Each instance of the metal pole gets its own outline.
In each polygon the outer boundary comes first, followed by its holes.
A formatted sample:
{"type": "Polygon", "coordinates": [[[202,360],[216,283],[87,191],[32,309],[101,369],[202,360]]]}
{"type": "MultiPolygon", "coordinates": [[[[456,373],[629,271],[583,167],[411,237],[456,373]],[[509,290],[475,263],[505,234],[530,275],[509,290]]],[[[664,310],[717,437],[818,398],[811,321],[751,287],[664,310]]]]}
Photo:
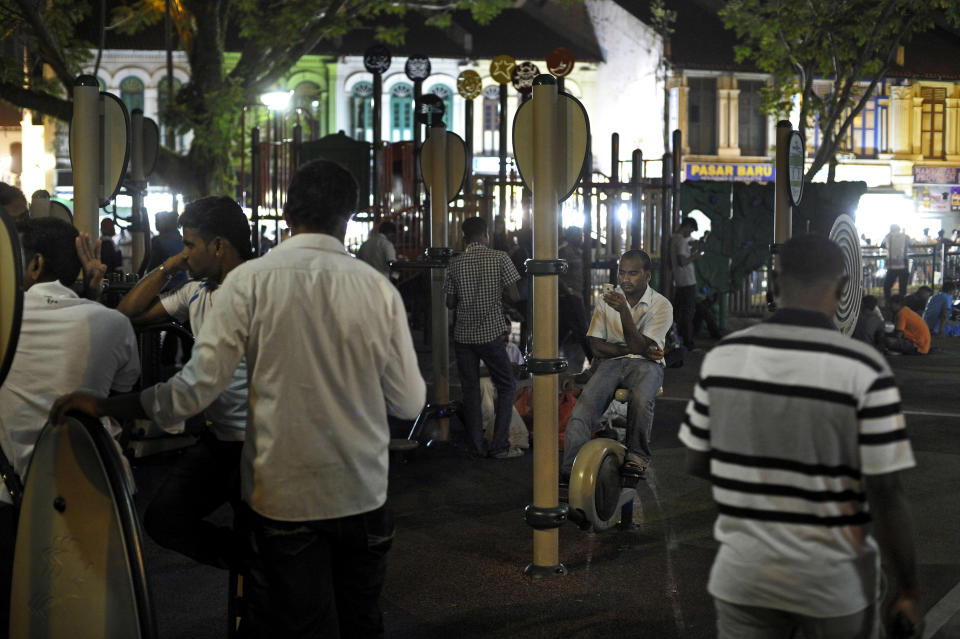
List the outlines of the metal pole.
{"type": "Polygon", "coordinates": [[[782,120],[777,123],[776,132],[775,202],[774,221],[775,233],[774,242],[781,245],[790,238],[792,226],[792,210],[789,192],[789,170],[788,165],[789,139],[792,132],[792,124],[786,120],[782,120]]]}
{"type": "Polygon", "coordinates": [[[672,132],[672,160],[673,158],[671,189],[672,189],[672,217],[674,225],[679,225],[680,221],[680,206],[679,193],[681,176],[682,144],[682,131],[677,129],[672,132]]]}
{"type": "Polygon", "coordinates": [[[584,280],[582,284],[582,298],[589,308],[592,279],[592,271],[595,253],[593,241],[591,235],[593,226],[592,213],[592,134],[588,139],[588,149],[585,160],[582,185],[583,201],[583,223],[584,237],[582,245],[582,252],[584,280]]]}
{"type": "Polygon", "coordinates": [[[93,75],[81,75],[75,80],[73,92],[74,104],[72,128],[77,151],[73,156],[74,162],[73,166],[74,192],[73,205],[74,225],[79,231],[88,233],[92,239],[98,238],[101,172],[100,151],[102,137],[100,117],[101,102],[97,80],[93,75]]]}
{"type": "Polygon", "coordinates": [[[643,227],[642,223],[643,217],[643,209],[642,196],[643,192],[642,183],[642,151],[639,149],[635,149],[632,155],[632,183],[633,181],[632,201],[631,249],[638,249],[642,247],[643,227]]]}
{"type": "MultiPolygon", "coordinates": [[[[164,28],[164,39],[166,54],[167,86],[167,107],[172,108],[174,100],[174,86],[172,48],[172,21],[170,11],[170,4],[171,0],[166,0],[165,5],[164,28]]],[[[175,146],[175,132],[168,120],[165,124],[165,143],[167,147],[173,149],[175,146]]]]}
{"type": "Polygon", "coordinates": [[[372,162],[373,196],[373,203],[376,221],[380,220],[381,186],[381,163],[380,154],[382,142],[382,77],[380,73],[373,73],[373,158],[372,162]]]}
{"type": "MultiPolygon", "coordinates": [[[[465,99],[464,141],[465,143],[465,178],[464,182],[466,191],[465,195],[467,201],[472,203],[476,201],[473,182],[473,124],[474,120],[473,99],[465,99]]],[[[493,228],[492,224],[492,220],[487,220],[489,228],[493,228]]],[[[481,213],[477,211],[478,217],[481,213]]]]}
{"type": "Polygon", "coordinates": [[[506,221],[507,163],[507,108],[508,90],[506,84],[499,84],[499,157],[500,161],[499,170],[499,216],[506,221]]]}
{"type": "MultiPolygon", "coordinates": [[[[558,157],[562,148],[558,129],[557,88],[552,76],[540,75],[533,87],[534,156],[533,160],[534,260],[556,260],[558,253],[558,234],[557,223],[559,208],[558,157]]],[[[536,374],[533,379],[534,411],[534,478],[533,503],[535,507],[557,508],[559,503],[558,480],[559,467],[558,448],[558,375],[554,374],[536,374]]],[[[556,359],[558,344],[558,279],[556,275],[533,277],[533,299],[537,312],[533,320],[534,345],[533,354],[535,359],[556,359]]],[[[565,574],[565,570],[559,562],[558,544],[559,532],[557,528],[534,530],[533,566],[565,574]]]]}
{"type": "Polygon", "coordinates": [[[144,192],[146,184],[143,169],[143,111],[139,109],[134,109],[131,115],[131,144],[130,167],[131,180],[128,186],[132,196],[132,256],[131,269],[133,273],[138,273],[145,257],[147,224],[143,207],[144,192]]]}
{"type": "MultiPolygon", "coordinates": [[[[607,246],[609,254],[616,257],[620,255],[620,226],[618,216],[618,210],[620,203],[620,191],[619,184],[620,180],[619,161],[619,134],[614,132],[611,136],[611,172],[610,177],[611,187],[607,194],[607,235],[608,239],[607,246]]],[[[614,274],[612,270],[610,281],[615,282],[614,274]]]]}
{"type": "Polygon", "coordinates": [[[671,153],[664,153],[662,161],[661,195],[662,199],[661,214],[661,231],[659,252],[660,258],[660,277],[659,286],[662,294],[668,298],[672,298],[672,270],[670,264],[670,239],[672,232],[672,210],[668,203],[668,191],[670,182],[672,178],[672,157],[671,153]]]}
{"type": "MultiPolygon", "coordinates": [[[[433,398],[434,403],[443,404],[449,402],[449,352],[448,315],[443,288],[445,269],[434,268],[430,270],[431,276],[432,332],[432,362],[434,375],[433,398]]],[[[448,179],[447,135],[444,126],[433,126],[431,121],[430,136],[432,140],[431,177],[430,196],[431,210],[430,247],[445,247],[449,245],[448,204],[448,179]]],[[[441,440],[449,440],[449,420],[445,419],[441,421],[441,440]]]]}
{"type": "MultiPolygon", "coordinates": [[[[253,246],[255,255],[259,256],[260,252],[259,212],[260,196],[260,131],[259,127],[254,127],[251,132],[251,188],[252,196],[250,199],[251,214],[253,229],[253,246]]],[[[276,237],[278,243],[280,238],[276,237]]]]}
{"type": "MultiPolygon", "coordinates": [[[[414,165],[413,206],[419,206],[420,202],[420,194],[422,178],[420,166],[419,155],[421,152],[421,144],[423,137],[422,125],[414,113],[413,123],[414,165]]],[[[422,93],[422,79],[416,79],[413,84],[414,100],[414,105],[420,104],[422,93]]]]}

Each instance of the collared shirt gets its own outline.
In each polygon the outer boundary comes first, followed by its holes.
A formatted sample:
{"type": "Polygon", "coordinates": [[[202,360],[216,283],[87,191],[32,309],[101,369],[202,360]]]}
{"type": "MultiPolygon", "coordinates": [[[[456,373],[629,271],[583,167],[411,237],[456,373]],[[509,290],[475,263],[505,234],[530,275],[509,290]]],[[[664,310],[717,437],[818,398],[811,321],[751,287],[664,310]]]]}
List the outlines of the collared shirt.
{"type": "MultiPolygon", "coordinates": [[[[211,423],[210,429],[220,441],[243,441],[248,415],[248,385],[246,359],[242,359],[228,386],[204,412],[206,417],[211,423]]],[[[216,289],[211,290],[205,282],[191,280],[177,290],[161,298],[161,303],[168,314],[179,322],[189,321],[191,329],[195,335],[200,331],[207,313],[212,306],[216,289]]],[[[185,375],[192,376],[195,372],[191,367],[185,375]]]]}
{"type": "MultiPolygon", "coordinates": [[[[41,429],[46,423],[51,405],[58,397],[77,390],[105,397],[112,391],[129,391],[140,376],[140,364],[136,339],[132,326],[125,316],[96,302],[80,298],[70,289],[54,281],[34,284],[25,292],[22,320],[17,348],[8,376],[0,390],[0,442],[6,455],[22,479],[41,429]]],[[[0,487],[0,502],[11,503],[8,492],[0,487]]],[[[106,420],[102,420],[115,436],[120,432],[106,420]]]]}
{"type": "Polygon", "coordinates": [[[671,264],[675,283],[678,287],[687,286],[692,286],[696,284],[695,269],[693,261],[689,262],[681,267],[680,258],[689,258],[691,254],[690,241],[688,237],[684,237],[682,233],[674,233],[671,237],[671,264]]]}
{"type": "Polygon", "coordinates": [[[720,545],[707,586],[712,596],[736,604],[758,606],[818,617],[850,615],[873,603],[878,563],[877,546],[864,527],[870,521],[863,476],[887,474],[914,466],[914,459],[900,408],[900,396],[888,364],[874,348],[842,335],[825,314],[795,309],[782,309],[766,322],[727,336],[706,355],[680,430],[679,439],[691,450],[709,453],[712,491],[719,513],[713,532],[720,545]]]}
{"type": "Polygon", "coordinates": [[[444,291],[457,296],[456,321],[454,332],[455,341],[465,344],[484,344],[501,337],[507,329],[501,302],[504,289],[521,279],[507,253],[486,247],[483,243],[470,243],[464,252],[452,260],[447,270],[444,291]]]}
{"type": "Polygon", "coordinates": [[[199,412],[214,401],[231,380],[240,360],[246,355],[250,380],[248,428],[241,463],[242,496],[255,512],[275,520],[298,521],[339,518],[375,510],[386,501],[389,439],[387,413],[412,420],[423,406],[426,394],[400,294],[387,279],[349,255],[340,241],[326,234],[304,233],[293,236],[262,257],[237,266],[225,277],[195,342],[188,367],[195,372],[192,381],[182,371],[166,382],[143,391],[140,400],[145,410],[157,423],[172,423],[199,412]]]}
{"type": "MultiPolygon", "coordinates": [[[[660,348],[664,347],[666,335],[673,323],[673,308],[671,303],[648,285],[644,293],[635,305],[630,307],[632,317],[639,332],[655,342],[660,348]]],[[[620,313],[601,299],[596,304],[587,335],[598,338],[615,345],[626,345],[620,313]]],[[[637,358],[644,356],[635,354],[623,356],[637,358]]],[[[617,287],[617,292],[624,293],[617,287]]],[[[662,359],[657,362],[663,365],[662,359]]]]}
{"type": "Polygon", "coordinates": [[[357,253],[357,257],[385,275],[389,277],[390,274],[389,263],[396,260],[396,249],[386,236],[376,231],[360,246],[357,253]]]}

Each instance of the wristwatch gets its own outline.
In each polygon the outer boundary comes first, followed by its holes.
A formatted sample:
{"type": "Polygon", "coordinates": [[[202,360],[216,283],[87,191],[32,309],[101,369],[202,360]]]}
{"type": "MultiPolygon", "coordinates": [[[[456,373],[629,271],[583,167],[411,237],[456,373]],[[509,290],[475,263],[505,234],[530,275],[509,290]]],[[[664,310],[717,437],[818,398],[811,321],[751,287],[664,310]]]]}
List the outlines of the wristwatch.
{"type": "Polygon", "coordinates": [[[166,281],[169,281],[174,275],[167,270],[164,263],[161,263],[158,269],[161,273],[166,281]]]}

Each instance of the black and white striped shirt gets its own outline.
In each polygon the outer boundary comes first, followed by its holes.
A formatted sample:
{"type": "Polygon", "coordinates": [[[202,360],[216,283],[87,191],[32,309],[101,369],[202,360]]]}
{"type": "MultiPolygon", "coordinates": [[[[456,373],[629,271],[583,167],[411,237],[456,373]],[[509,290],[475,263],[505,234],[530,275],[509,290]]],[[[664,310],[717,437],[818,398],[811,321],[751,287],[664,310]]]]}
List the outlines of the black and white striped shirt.
{"type": "Polygon", "coordinates": [[[890,473],[915,465],[900,407],[899,393],[887,363],[872,347],[841,335],[824,314],[785,308],[764,323],[726,337],[706,356],[679,437],[692,450],[709,452],[713,496],[719,511],[714,533],[721,545],[707,586],[711,594],[728,602],[786,610],[819,617],[853,614],[872,602],[871,595],[877,562],[875,544],[861,526],[870,520],[862,476],[890,473]]]}

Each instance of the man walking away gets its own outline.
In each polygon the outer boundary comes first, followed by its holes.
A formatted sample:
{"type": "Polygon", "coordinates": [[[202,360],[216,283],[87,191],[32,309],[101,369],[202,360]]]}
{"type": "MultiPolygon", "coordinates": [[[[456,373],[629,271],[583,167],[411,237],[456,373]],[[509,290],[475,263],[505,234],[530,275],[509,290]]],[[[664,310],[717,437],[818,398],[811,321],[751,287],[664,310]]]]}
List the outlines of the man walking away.
{"type": "Polygon", "coordinates": [[[689,350],[695,348],[693,326],[693,320],[696,309],[696,278],[693,262],[703,257],[702,251],[691,252],[690,235],[699,228],[695,219],[688,217],[684,217],[677,231],[671,236],[670,247],[671,268],[675,285],[674,299],[675,309],[675,318],[681,338],[685,347],[689,350]]]}
{"type": "Polygon", "coordinates": [[[720,545],[707,586],[716,603],[719,639],[793,637],[802,629],[804,637],[877,638],[875,621],[880,589],[877,541],[892,573],[893,611],[915,630],[908,637],[922,636],[922,619],[917,608],[917,579],[912,518],[899,473],[915,464],[893,375],[884,358],[873,348],[840,334],[832,320],[844,283],[842,249],[824,236],[803,235],[792,238],[781,247],[779,276],[774,285],[779,309],[768,321],[726,337],[707,354],[678,436],[688,448],[688,471],[711,481],[718,514],[713,533],[720,545]]]}

